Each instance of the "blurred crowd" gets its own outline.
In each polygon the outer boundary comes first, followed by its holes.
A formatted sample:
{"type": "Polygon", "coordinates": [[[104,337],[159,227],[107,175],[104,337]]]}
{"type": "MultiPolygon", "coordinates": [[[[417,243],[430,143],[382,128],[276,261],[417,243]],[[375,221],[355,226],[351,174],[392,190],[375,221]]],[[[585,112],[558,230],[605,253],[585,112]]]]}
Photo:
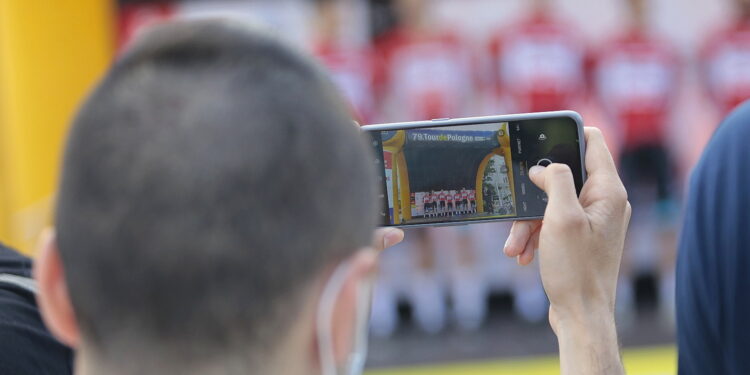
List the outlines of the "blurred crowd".
{"type": "MultiPolygon", "coordinates": [[[[655,276],[659,310],[667,321],[673,314],[674,266],[681,197],[689,169],[711,130],[712,119],[695,128],[695,120],[676,113],[685,109],[684,93],[692,81],[696,92],[691,103],[704,103],[704,118],[716,119],[750,96],[750,0],[728,0],[732,17],[710,35],[702,35],[702,47],[687,50],[651,25],[653,0],[621,0],[623,27],[613,35],[593,39],[555,9],[555,0],[528,0],[510,21],[484,30],[482,36],[468,35],[435,17],[435,0],[319,0],[271,6],[239,1],[218,6],[205,2],[126,3],[120,7],[119,40],[122,47],[147,25],[175,17],[254,14],[315,54],[351,104],[352,112],[360,123],[372,123],[571,109],[581,112],[589,125],[600,125],[607,136],[635,208],[618,293],[618,319],[624,328],[636,318],[633,278],[645,272],[655,276]]],[[[510,224],[493,223],[459,227],[418,229],[407,232],[407,241],[385,253],[373,304],[372,333],[388,337],[400,328],[399,305],[409,305],[417,328],[433,334],[452,326],[468,331],[478,329],[488,317],[488,295],[508,292],[513,298],[514,311],[523,321],[540,322],[547,318],[547,300],[534,265],[521,268],[501,254],[510,224]]],[[[472,16],[462,22],[473,23],[472,16]]]]}

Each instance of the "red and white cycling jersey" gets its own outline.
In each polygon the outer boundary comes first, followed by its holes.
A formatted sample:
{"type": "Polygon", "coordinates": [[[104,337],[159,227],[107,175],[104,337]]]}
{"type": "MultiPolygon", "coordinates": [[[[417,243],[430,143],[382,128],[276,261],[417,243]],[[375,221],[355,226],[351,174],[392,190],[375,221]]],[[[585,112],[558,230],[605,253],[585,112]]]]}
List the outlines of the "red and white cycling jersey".
{"type": "Polygon", "coordinates": [[[701,52],[700,58],[703,78],[708,91],[718,106],[723,116],[739,104],[750,98],[750,20],[744,20],[718,32],[709,38],[701,52]]]}
{"type": "Polygon", "coordinates": [[[462,200],[468,200],[469,194],[470,193],[466,190],[463,190],[461,193],[462,200]]]}
{"type": "Polygon", "coordinates": [[[373,119],[374,109],[374,78],[375,70],[374,55],[370,50],[363,48],[344,47],[331,42],[327,43],[319,43],[314,49],[314,53],[326,67],[335,83],[349,102],[356,116],[361,123],[370,123],[373,119]]]}
{"type": "Polygon", "coordinates": [[[460,116],[464,110],[473,91],[474,80],[471,55],[460,39],[451,33],[436,33],[429,35],[421,35],[402,29],[397,29],[377,41],[377,49],[382,61],[377,77],[377,85],[380,99],[391,120],[419,120],[460,116]]]}
{"type": "Polygon", "coordinates": [[[469,200],[475,200],[475,192],[476,191],[472,190],[469,193],[469,200]]]}
{"type": "Polygon", "coordinates": [[[439,202],[440,198],[439,196],[439,192],[434,192],[433,194],[432,192],[431,199],[433,203],[435,203],[439,202]]]}
{"type": "Polygon", "coordinates": [[[176,9],[173,3],[167,2],[149,3],[138,4],[140,3],[126,4],[121,6],[118,13],[118,32],[117,39],[118,49],[122,50],[141,32],[149,26],[174,18],[176,13],[176,9]]]}
{"type": "Polygon", "coordinates": [[[430,193],[425,193],[423,197],[423,203],[427,204],[428,203],[432,203],[432,197],[430,193]]]}
{"type": "Polygon", "coordinates": [[[658,144],[662,142],[671,111],[672,101],[678,88],[679,64],[678,58],[672,48],[664,42],[646,35],[639,31],[633,30],[606,44],[597,56],[594,71],[594,83],[598,97],[609,117],[618,125],[622,132],[625,148],[648,144],[658,144]]]}
{"type": "Polygon", "coordinates": [[[447,198],[448,203],[453,203],[454,199],[454,194],[453,194],[449,192],[448,191],[447,198]]]}
{"type": "Polygon", "coordinates": [[[461,195],[460,193],[456,193],[454,196],[455,201],[459,202],[460,200],[461,202],[461,195]]]}
{"type": "Polygon", "coordinates": [[[571,109],[581,97],[586,85],[586,51],[585,44],[571,26],[555,19],[545,12],[535,12],[532,16],[512,26],[499,31],[489,44],[490,62],[495,89],[498,93],[511,99],[516,107],[516,112],[529,112],[571,109]]]}
{"type": "Polygon", "coordinates": [[[441,202],[445,202],[447,199],[447,193],[445,191],[441,191],[439,195],[439,199],[441,202]]]}

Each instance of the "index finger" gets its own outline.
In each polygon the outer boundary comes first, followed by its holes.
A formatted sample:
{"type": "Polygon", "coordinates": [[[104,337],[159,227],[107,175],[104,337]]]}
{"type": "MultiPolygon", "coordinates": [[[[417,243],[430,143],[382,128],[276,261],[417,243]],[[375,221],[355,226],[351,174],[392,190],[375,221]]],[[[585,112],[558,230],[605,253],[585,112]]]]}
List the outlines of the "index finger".
{"type": "Polygon", "coordinates": [[[592,127],[584,127],[584,134],[586,142],[586,153],[585,157],[586,169],[589,176],[600,174],[610,174],[617,175],[617,170],[613,159],[605,141],[603,134],[598,128],[592,127]]]}

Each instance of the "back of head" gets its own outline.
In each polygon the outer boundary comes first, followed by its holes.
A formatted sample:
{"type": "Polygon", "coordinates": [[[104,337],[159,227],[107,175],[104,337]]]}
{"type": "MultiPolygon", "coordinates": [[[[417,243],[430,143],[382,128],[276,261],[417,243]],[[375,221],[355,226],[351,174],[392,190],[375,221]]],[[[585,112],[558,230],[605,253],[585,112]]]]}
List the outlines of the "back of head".
{"type": "Polygon", "coordinates": [[[677,315],[680,374],[750,374],[750,322],[747,318],[750,314],[750,301],[746,297],[750,288],[750,232],[747,227],[750,216],[750,162],[747,157],[747,141],[750,137],[750,100],[727,117],[717,130],[692,174],[678,255],[677,274],[677,315]]]}
{"type": "Polygon", "coordinates": [[[56,215],[57,237],[72,301],[85,342],[103,360],[128,366],[138,361],[160,361],[187,368],[197,362],[224,361],[231,357],[252,361],[283,338],[311,284],[326,268],[369,243],[376,218],[374,172],[368,148],[335,91],[317,67],[275,39],[236,23],[212,20],[176,23],[163,26],[142,37],[115,65],[83,106],[74,122],[66,150],[56,215]]]}

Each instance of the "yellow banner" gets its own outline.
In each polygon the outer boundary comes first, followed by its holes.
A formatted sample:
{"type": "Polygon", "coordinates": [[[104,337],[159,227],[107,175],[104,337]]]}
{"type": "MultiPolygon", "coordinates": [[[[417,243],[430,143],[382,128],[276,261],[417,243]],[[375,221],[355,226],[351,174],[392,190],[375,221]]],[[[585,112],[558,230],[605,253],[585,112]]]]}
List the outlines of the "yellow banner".
{"type": "Polygon", "coordinates": [[[29,255],[39,233],[49,222],[50,213],[65,134],[73,113],[93,83],[109,64],[114,49],[113,2],[102,0],[64,0],[48,1],[0,0],[0,240],[18,248],[29,255]]]}

